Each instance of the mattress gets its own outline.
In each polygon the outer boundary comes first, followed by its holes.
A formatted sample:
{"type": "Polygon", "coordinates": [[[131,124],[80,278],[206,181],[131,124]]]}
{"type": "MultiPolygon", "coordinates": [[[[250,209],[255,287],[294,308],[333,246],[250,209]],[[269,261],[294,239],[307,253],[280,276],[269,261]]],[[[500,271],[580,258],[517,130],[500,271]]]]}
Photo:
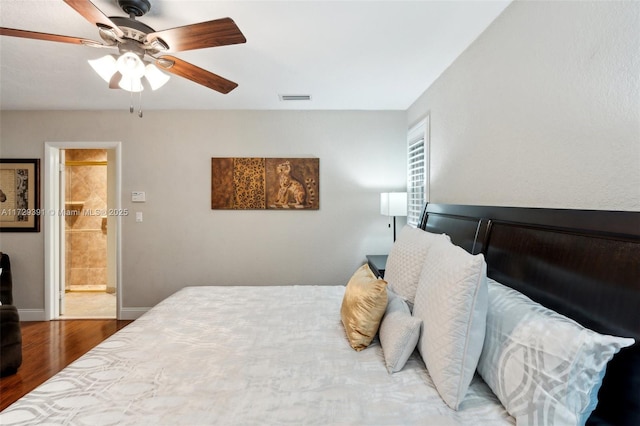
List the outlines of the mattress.
{"type": "Polygon", "coordinates": [[[138,319],[100,344],[56,375],[0,413],[0,424],[139,425],[143,424],[192,425],[338,425],[360,424],[381,425],[495,425],[515,423],[477,374],[459,410],[451,410],[440,398],[419,355],[415,351],[402,371],[392,374],[387,372],[381,347],[377,339],[365,350],[356,353],[349,345],[340,318],[340,308],[345,286],[257,286],[217,287],[186,287],[160,303],[138,319]]]}

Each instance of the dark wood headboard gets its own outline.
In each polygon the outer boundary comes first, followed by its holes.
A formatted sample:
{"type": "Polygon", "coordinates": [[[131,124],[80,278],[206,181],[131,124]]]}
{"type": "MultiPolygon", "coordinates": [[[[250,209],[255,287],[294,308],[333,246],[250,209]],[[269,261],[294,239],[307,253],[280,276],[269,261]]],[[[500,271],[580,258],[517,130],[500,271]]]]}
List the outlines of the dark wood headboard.
{"type": "Polygon", "coordinates": [[[449,234],[453,242],[473,254],[483,253],[487,264],[488,276],[519,291],[541,304],[573,319],[584,326],[601,333],[635,338],[636,342],[632,347],[621,350],[609,364],[598,396],[599,402],[587,425],[640,425],[640,212],[554,209],[426,204],[419,227],[430,232],[449,234]]]}

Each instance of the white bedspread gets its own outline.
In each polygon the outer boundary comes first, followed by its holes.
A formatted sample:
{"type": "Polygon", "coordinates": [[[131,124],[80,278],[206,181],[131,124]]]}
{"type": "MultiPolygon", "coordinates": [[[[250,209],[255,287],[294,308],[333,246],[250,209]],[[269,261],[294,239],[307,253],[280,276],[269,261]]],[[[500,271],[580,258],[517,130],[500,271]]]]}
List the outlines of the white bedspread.
{"type": "Polygon", "coordinates": [[[102,343],[0,414],[0,424],[146,425],[190,425],[343,425],[356,424],[379,425],[494,425],[514,423],[484,383],[476,376],[459,412],[453,411],[440,399],[420,358],[414,353],[403,370],[392,375],[385,368],[382,350],[376,339],[370,347],[358,353],[350,348],[341,323],[339,311],[344,291],[344,286],[284,286],[280,287],[188,287],[178,292],[102,343]]]}

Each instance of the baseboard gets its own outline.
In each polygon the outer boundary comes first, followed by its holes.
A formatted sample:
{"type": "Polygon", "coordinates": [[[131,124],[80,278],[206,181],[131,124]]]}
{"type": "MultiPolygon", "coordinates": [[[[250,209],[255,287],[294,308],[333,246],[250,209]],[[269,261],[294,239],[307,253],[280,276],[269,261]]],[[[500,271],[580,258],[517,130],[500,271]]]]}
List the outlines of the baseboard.
{"type": "Polygon", "coordinates": [[[140,307],[129,308],[124,306],[120,311],[119,320],[134,320],[138,318],[148,311],[148,310],[152,308],[140,307]]]}
{"type": "Polygon", "coordinates": [[[46,321],[44,309],[18,309],[18,313],[21,321],[46,321]]]}
{"type": "MultiPolygon", "coordinates": [[[[44,310],[42,309],[19,309],[18,313],[20,317],[20,321],[47,321],[44,310]]],[[[139,307],[133,308],[122,308],[120,312],[120,320],[134,320],[138,318],[148,311],[151,308],[139,307]]]]}

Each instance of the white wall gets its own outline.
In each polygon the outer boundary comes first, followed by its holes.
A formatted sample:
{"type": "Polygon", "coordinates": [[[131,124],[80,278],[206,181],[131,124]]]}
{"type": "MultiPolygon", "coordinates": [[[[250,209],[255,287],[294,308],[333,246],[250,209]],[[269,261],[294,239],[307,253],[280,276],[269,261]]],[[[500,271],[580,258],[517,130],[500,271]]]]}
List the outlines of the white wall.
{"type": "Polygon", "coordinates": [[[444,203],[598,209],[640,210],[640,2],[564,1],[522,1],[516,0],[488,28],[408,110],[409,125],[429,113],[431,125],[431,202],[444,203]]]}
{"type": "MultiPolygon", "coordinates": [[[[146,111],[143,120],[129,113],[125,111],[86,112],[1,112],[0,158],[43,158],[44,141],[123,141],[123,207],[132,211],[123,221],[123,305],[125,309],[148,308],[185,285],[344,284],[368,254],[387,253],[393,240],[387,219],[379,214],[379,192],[406,188],[406,112],[238,111],[146,111]],[[320,161],[320,211],[232,211],[210,210],[211,156],[242,157],[318,157],[320,161]],[[131,203],[130,196],[133,190],[146,192],[147,203],[131,203]],[[143,211],[143,223],[135,223],[135,211],[143,211]]],[[[43,282],[44,278],[43,237],[41,233],[0,233],[0,250],[10,253],[14,275],[14,297],[19,309],[42,309],[44,305],[43,282]]]]}

